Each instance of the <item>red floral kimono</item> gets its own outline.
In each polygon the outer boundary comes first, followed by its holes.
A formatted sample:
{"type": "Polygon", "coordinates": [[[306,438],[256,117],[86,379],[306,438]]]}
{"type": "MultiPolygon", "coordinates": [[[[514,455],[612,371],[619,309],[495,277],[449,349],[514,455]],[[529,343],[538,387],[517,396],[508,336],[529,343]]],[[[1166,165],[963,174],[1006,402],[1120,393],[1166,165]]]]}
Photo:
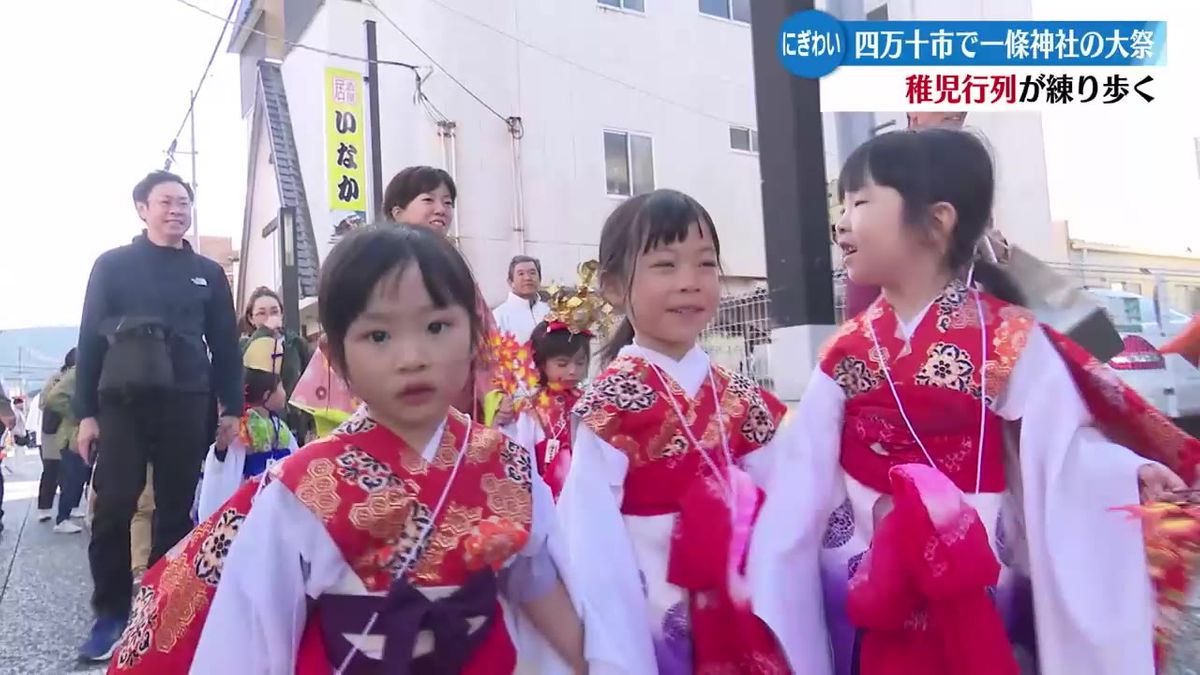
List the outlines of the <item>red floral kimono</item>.
{"type": "MultiPolygon", "coordinates": [[[[706,354],[697,347],[680,361],[631,345],[593,382],[574,410],[583,418],[576,437],[570,476],[558,506],[568,536],[575,580],[582,589],[588,661],[614,663],[624,672],[672,675],[719,673],[789,673],[791,669],[770,628],[752,612],[748,597],[737,599],[729,577],[730,564],[741,568],[745,554],[722,486],[734,478],[723,451],[727,447],[734,462],[751,471],[759,485],[770,468],[762,449],[772,441],[786,407],[752,381],[711,365],[706,354]],[[722,475],[716,478],[711,466],[719,467],[722,475]]],[[[760,493],[751,497],[749,518],[753,519],[760,493]]]]}
{"type": "Polygon", "coordinates": [[[527,451],[452,410],[439,437],[421,454],[408,449],[396,435],[364,416],[356,416],[328,438],[310,445],[274,468],[263,490],[251,482],[148,572],[137,596],[131,620],[114,656],[109,673],[186,673],[193,666],[202,672],[277,672],[292,658],[296,674],[326,675],[345,662],[347,673],[424,673],[511,674],[517,655],[498,599],[497,570],[525,548],[532,527],[532,469],[527,451]]]}
{"type": "Polygon", "coordinates": [[[572,410],[582,393],[578,388],[567,389],[551,385],[536,392],[528,398],[516,421],[504,430],[522,446],[533,450],[537,461],[537,469],[557,500],[565,483],[571,463],[572,410]]]}
{"type": "Polygon", "coordinates": [[[1126,650],[1128,661],[1091,650],[1099,664],[1129,663],[1137,666],[1068,665],[1087,651],[1062,639],[1062,630],[1103,636],[1110,604],[1096,598],[1130,596],[1119,616],[1136,627],[1141,620],[1137,580],[1128,574],[1145,565],[1128,528],[1108,512],[1114,506],[1137,500],[1136,466],[1149,460],[1160,461],[1189,481],[1195,479],[1200,443],[1183,434],[1079,346],[1037,322],[1029,311],[981,293],[982,323],[973,292],[954,280],[913,325],[903,326],[884,298],[841,327],[822,354],[819,369],[795,417],[806,429],[815,468],[832,452],[841,475],[816,476],[817,483],[833,483],[819,558],[837,675],[1017,673],[1018,663],[996,657],[996,633],[985,627],[1001,622],[1023,668],[1040,661],[1043,675],[1071,672],[1133,672],[1145,667],[1149,644],[1126,650]],[[905,550],[915,537],[929,535],[928,518],[911,509],[901,514],[897,488],[920,490],[897,480],[898,467],[931,464],[961,493],[983,529],[972,524],[916,559],[905,550]],[[961,631],[963,620],[935,620],[970,606],[972,631],[961,631]],[[1091,573],[1098,579],[1131,579],[1120,589],[1089,586],[1091,573]],[[1065,534],[1096,526],[1095,537],[1067,540],[1065,534]],[[1091,497],[1074,482],[1093,480],[1091,497]],[[1005,440],[1006,431],[1019,435],[1019,449],[1005,440]],[[929,577],[934,567],[947,571],[929,577]]]}

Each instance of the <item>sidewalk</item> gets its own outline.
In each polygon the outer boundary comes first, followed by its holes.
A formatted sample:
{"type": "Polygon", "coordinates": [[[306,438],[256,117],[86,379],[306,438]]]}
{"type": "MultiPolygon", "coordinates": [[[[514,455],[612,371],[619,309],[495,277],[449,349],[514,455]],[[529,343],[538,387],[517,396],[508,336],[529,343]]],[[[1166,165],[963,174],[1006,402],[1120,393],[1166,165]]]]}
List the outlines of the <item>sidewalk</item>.
{"type": "Polygon", "coordinates": [[[39,523],[36,517],[36,493],[41,464],[37,455],[8,457],[4,462],[5,493],[4,514],[4,531],[0,536],[0,675],[55,675],[63,673],[104,673],[105,664],[78,664],[75,651],[85,638],[90,625],[89,599],[91,583],[87,560],[88,533],[65,535],[52,533],[53,522],[39,523]]]}

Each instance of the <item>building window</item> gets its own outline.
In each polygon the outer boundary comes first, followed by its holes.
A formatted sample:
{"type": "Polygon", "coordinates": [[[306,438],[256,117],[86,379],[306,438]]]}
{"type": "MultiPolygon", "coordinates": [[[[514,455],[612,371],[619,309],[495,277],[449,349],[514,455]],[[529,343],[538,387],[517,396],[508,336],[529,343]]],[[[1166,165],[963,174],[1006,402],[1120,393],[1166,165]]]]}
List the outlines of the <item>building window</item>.
{"type": "Polygon", "coordinates": [[[699,0],[699,11],[703,14],[732,20],[747,23],[751,22],[750,5],[750,0],[699,0]]]}
{"type": "Polygon", "coordinates": [[[757,153],[759,151],[758,134],[756,130],[744,127],[730,126],[730,145],[732,149],[747,152],[757,153]]]}
{"type": "Polygon", "coordinates": [[[649,136],[613,131],[604,131],[604,147],[607,191],[609,195],[629,196],[646,193],[654,190],[654,172],[652,140],[649,136]]]}
{"type": "Polygon", "coordinates": [[[888,21],[888,8],[887,3],[885,3],[867,12],[866,17],[867,20],[876,21],[888,21]]]}
{"type": "Polygon", "coordinates": [[[639,12],[644,12],[644,0],[597,0],[599,5],[620,9],[639,12]]]}

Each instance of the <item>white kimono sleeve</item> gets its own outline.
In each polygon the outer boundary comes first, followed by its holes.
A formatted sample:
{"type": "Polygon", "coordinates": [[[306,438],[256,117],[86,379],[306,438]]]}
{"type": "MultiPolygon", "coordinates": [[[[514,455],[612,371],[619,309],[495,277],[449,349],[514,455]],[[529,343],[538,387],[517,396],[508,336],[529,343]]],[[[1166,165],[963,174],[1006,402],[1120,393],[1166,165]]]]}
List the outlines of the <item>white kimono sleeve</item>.
{"type": "MultiPolygon", "coordinates": [[[[534,416],[527,412],[522,412],[514,421],[500,427],[500,431],[513,441],[533,454],[538,441],[540,428],[534,416]]],[[[537,466],[535,457],[534,466],[537,466]]]]}
{"type": "Polygon", "coordinates": [[[1027,345],[1015,366],[997,410],[1004,419],[1021,421],[1019,452],[1021,486],[1034,598],[1041,675],[1153,675],[1152,631],[1153,603],[1140,524],[1112,508],[1139,503],[1137,469],[1148,461],[1109,441],[1091,426],[1092,418],[1063,360],[1039,326],[1029,333],[1027,345]]]}
{"type": "Polygon", "coordinates": [[[624,455],[600,439],[583,424],[578,424],[573,436],[571,467],[558,503],[559,520],[565,535],[569,577],[577,591],[573,596],[584,622],[586,657],[591,675],[643,675],[657,672],[657,664],[648,622],[648,612],[638,566],[620,509],[628,460],[624,455]]]}
{"type": "Polygon", "coordinates": [[[753,610],[773,630],[796,675],[829,675],[832,671],[832,659],[825,620],[819,560],[825,516],[829,513],[837,471],[845,397],[840,387],[817,368],[812,375],[801,402],[770,444],[757,452],[770,451],[773,459],[765,486],[766,498],[753,531],[747,568],[753,594],[753,610]]]}
{"type": "Polygon", "coordinates": [[[224,461],[219,460],[216,455],[215,445],[211,446],[204,463],[202,478],[200,482],[197,512],[198,523],[206,520],[231,498],[242,484],[246,449],[240,440],[234,440],[227,449],[224,461]]]}
{"type": "Polygon", "coordinates": [[[521,603],[538,599],[553,589],[561,578],[572,598],[574,589],[566,575],[567,563],[565,544],[558,523],[558,517],[552,493],[541,477],[534,470],[532,491],[533,517],[529,541],[503,572],[502,594],[505,600],[505,614],[506,622],[518,652],[518,675],[570,675],[572,670],[524,614],[520,607],[521,603]]]}
{"type": "Polygon", "coordinates": [[[307,597],[316,597],[333,585],[347,569],[344,559],[322,524],[282,483],[274,482],[265,487],[254,503],[230,549],[211,608],[200,637],[191,671],[195,675],[209,675],[215,673],[237,673],[247,675],[292,675],[295,671],[296,656],[308,616],[307,597]]]}

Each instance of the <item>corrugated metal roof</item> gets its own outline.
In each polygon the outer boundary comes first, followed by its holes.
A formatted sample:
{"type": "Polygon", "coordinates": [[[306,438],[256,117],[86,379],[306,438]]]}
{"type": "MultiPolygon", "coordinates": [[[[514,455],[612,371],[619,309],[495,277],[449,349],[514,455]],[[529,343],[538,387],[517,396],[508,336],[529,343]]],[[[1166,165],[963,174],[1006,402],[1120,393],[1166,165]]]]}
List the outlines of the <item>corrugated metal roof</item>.
{"type": "Polygon", "coordinates": [[[290,112],[280,63],[265,60],[258,63],[260,84],[266,120],[274,156],[274,168],[282,206],[295,207],[296,219],[296,251],[300,293],[302,297],[316,296],[319,267],[319,257],[290,116],[290,112]]]}

